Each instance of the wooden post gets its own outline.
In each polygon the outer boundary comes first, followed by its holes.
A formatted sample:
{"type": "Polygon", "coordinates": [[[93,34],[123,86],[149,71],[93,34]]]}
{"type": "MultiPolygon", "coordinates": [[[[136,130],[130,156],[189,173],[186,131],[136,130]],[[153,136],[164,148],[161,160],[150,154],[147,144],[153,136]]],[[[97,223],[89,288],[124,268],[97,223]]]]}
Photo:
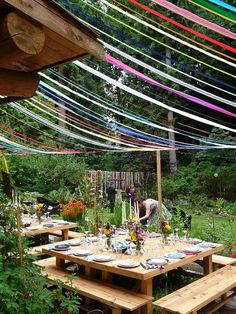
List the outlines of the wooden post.
{"type": "Polygon", "coordinates": [[[19,207],[18,205],[20,204],[16,204],[16,211],[17,225],[18,241],[18,249],[20,262],[20,266],[23,266],[23,254],[22,243],[21,226],[21,221],[19,211],[19,207]]]}
{"type": "Polygon", "coordinates": [[[159,149],[156,153],[156,162],[157,178],[157,188],[158,204],[158,210],[160,216],[162,213],[162,195],[161,178],[161,153],[159,149]]]}
{"type": "Polygon", "coordinates": [[[97,205],[96,198],[96,194],[95,192],[94,199],[94,214],[93,212],[94,216],[94,226],[93,230],[94,228],[93,232],[96,236],[97,234],[98,229],[98,225],[97,210],[97,205]]]}

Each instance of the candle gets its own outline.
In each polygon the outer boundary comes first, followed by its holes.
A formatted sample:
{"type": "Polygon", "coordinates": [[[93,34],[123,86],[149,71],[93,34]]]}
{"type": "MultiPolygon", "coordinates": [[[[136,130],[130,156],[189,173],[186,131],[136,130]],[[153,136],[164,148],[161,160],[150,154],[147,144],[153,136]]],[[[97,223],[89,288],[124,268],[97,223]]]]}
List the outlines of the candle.
{"type": "Polygon", "coordinates": [[[129,199],[129,203],[130,215],[129,214],[130,217],[128,218],[132,219],[132,212],[131,199],[129,199]]]}

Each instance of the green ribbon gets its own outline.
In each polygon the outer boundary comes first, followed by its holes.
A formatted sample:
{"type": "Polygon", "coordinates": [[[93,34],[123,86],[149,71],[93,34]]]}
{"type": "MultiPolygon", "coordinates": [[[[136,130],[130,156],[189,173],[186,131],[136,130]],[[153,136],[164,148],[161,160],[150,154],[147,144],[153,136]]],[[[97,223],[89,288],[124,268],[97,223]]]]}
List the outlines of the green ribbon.
{"type": "Polygon", "coordinates": [[[233,22],[235,22],[236,20],[236,15],[221,8],[215,5],[210,3],[203,0],[191,0],[190,2],[199,4],[200,5],[216,13],[222,17],[227,18],[233,22]]]}

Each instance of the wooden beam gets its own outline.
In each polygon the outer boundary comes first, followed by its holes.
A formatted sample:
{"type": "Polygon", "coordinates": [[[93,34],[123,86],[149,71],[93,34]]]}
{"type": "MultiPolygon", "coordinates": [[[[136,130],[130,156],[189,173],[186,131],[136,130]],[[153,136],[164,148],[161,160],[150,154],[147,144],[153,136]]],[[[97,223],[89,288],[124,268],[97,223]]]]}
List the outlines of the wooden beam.
{"type": "Polygon", "coordinates": [[[34,94],[38,86],[39,82],[39,77],[37,73],[28,73],[15,71],[7,70],[0,69],[0,95],[5,96],[26,97],[32,97],[34,94]]]}
{"type": "MultiPolygon", "coordinates": [[[[104,50],[101,44],[98,43],[95,39],[88,35],[88,29],[78,21],[74,17],[57,5],[53,1],[45,0],[4,0],[4,2],[14,7],[23,13],[37,21],[46,27],[57,33],[79,47],[85,48],[89,53],[102,60],[104,56],[104,50]],[[86,29],[86,32],[83,30],[86,29]]],[[[91,30],[91,34],[94,38],[94,34],[91,30]]]]}
{"type": "Polygon", "coordinates": [[[38,55],[42,50],[44,46],[45,42],[45,36],[43,28],[39,24],[34,22],[32,23],[28,18],[24,17],[18,12],[10,12],[1,20],[0,29],[0,66],[3,66],[7,63],[17,61],[26,57],[34,55],[38,55]]]}

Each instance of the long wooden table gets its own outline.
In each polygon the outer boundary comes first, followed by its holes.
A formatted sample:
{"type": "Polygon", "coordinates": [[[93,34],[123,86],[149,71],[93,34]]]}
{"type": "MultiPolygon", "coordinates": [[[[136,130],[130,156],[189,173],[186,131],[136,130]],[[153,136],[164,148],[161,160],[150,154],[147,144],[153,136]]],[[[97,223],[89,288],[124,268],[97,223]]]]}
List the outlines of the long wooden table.
{"type": "Polygon", "coordinates": [[[77,223],[74,223],[70,222],[66,224],[63,224],[63,220],[60,224],[56,224],[55,222],[53,227],[45,227],[42,225],[47,223],[46,222],[38,225],[33,226],[38,229],[34,230],[27,230],[27,228],[23,228],[21,234],[21,236],[32,236],[42,234],[49,234],[53,232],[54,231],[58,231],[59,229],[62,233],[62,238],[63,240],[67,240],[68,239],[68,235],[69,229],[75,228],[77,227],[77,223]]]}
{"type": "MultiPolygon", "coordinates": [[[[212,259],[212,255],[220,251],[224,248],[222,244],[215,244],[217,245],[213,248],[202,249],[202,251],[195,255],[187,255],[183,259],[173,260],[169,261],[169,263],[165,265],[163,269],[144,269],[141,265],[135,268],[122,268],[116,265],[115,261],[107,262],[99,262],[91,261],[86,257],[81,257],[73,255],[73,251],[80,247],[72,247],[72,250],[66,251],[58,251],[51,249],[47,248],[43,248],[43,253],[52,256],[56,257],[56,265],[59,267],[64,267],[67,260],[68,261],[81,265],[85,266],[85,273],[88,277],[92,278],[91,273],[92,269],[96,269],[102,271],[102,280],[108,281],[112,274],[116,274],[139,280],[139,288],[140,292],[149,296],[152,296],[153,292],[153,278],[157,276],[170,271],[179,267],[181,267],[191,263],[201,258],[203,259],[204,274],[210,274],[213,270],[212,259]]],[[[141,255],[141,260],[146,261],[147,257],[145,255],[141,255]]],[[[116,254],[109,252],[104,254],[114,255],[114,259],[116,254]]],[[[149,308],[147,313],[152,313],[151,308],[149,308]]],[[[94,248],[95,255],[99,253],[94,248]]],[[[90,249],[93,251],[93,246],[91,245],[90,249]]],[[[126,256],[127,260],[128,259],[133,257],[126,256]]],[[[187,243],[185,247],[190,246],[187,243]]],[[[171,249],[174,251],[174,248],[171,249]]]]}

